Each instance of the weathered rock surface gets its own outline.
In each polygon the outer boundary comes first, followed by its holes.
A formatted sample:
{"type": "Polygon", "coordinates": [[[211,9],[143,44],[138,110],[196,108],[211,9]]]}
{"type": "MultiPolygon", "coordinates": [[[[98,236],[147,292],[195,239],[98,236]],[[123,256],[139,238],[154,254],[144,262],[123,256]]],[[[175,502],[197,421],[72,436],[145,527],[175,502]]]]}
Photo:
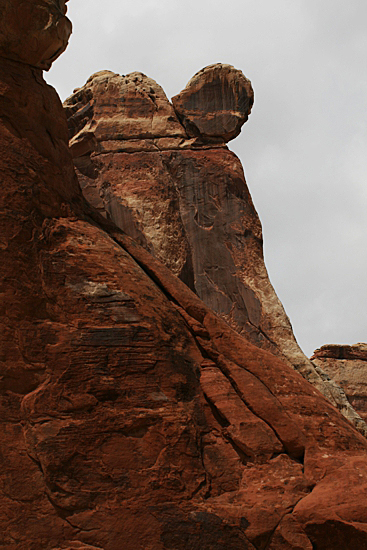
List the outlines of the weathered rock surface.
{"type": "Polygon", "coordinates": [[[279,358],[255,346],[235,332],[163,264],[84,201],[67,147],[67,128],[58,96],[43,80],[41,70],[3,57],[0,62],[1,288],[1,354],[0,419],[1,425],[0,546],[16,550],[187,550],[314,548],[325,550],[364,548],[367,544],[367,442],[320,393],[279,358]]]}
{"type": "MultiPolygon", "coordinates": [[[[121,76],[109,71],[102,71],[90,77],[85,86],[76,90],[64,105],[68,120],[70,145],[84,195],[100,211],[168,267],[233,328],[256,345],[279,355],[316,387],[352,421],[362,432],[367,433],[367,427],[350,405],[341,389],[321,376],[297,345],[290,322],[269,280],[263,257],[261,225],[248,190],[240,161],[225,145],[225,130],[217,143],[202,134],[194,138],[189,138],[160,86],[140,72],[121,76]]],[[[238,131],[249,113],[253,98],[251,83],[243,74],[229,65],[216,64],[204,69],[195,75],[183,92],[174,98],[175,109],[190,96],[202,109],[196,111],[196,120],[212,120],[226,112],[230,118],[242,108],[238,131]]]]}
{"type": "Polygon", "coordinates": [[[359,343],[354,345],[325,345],[315,351],[311,359],[314,364],[321,369],[338,385],[343,388],[349,401],[353,407],[364,420],[367,420],[367,343],[359,343]]]}
{"type": "Polygon", "coordinates": [[[71,23],[65,15],[67,10],[66,6],[67,0],[0,0],[0,56],[22,62],[39,68],[48,70],[55,59],[66,49],[71,31],[71,23]]]}
{"type": "Polygon", "coordinates": [[[251,111],[254,99],[254,94],[250,81],[243,75],[242,71],[236,69],[232,66],[218,63],[204,68],[193,76],[183,91],[172,98],[172,103],[186,130],[187,134],[191,137],[199,137],[203,142],[229,141],[237,136],[240,132],[242,125],[246,122],[251,111]]]}

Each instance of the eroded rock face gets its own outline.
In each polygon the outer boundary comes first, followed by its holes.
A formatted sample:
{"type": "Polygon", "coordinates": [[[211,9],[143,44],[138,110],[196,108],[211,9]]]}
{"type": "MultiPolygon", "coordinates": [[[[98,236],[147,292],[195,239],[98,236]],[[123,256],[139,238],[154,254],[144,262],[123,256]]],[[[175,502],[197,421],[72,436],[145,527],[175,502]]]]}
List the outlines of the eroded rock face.
{"type": "Polygon", "coordinates": [[[189,138],[190,132],[178,122],[184,119],[178,106],[189,97],[203,108],[195,111],[196,121],[221,120],[224,112],[236,120],[238,131],[249,113],[253,99],[251,83],[241,72],[229,65],[215,64],[196,74],[182,93],[173,98],[175,110],[159,85],[141,73],[120,76],[109,71],[103,71],[91,76],[85,86],[77,90],[64,104],[68,120],[70,145],[84,195],[95,207],[168,267],[233,328],[256,345],[280,356],[315,386],[363,432],[367,433],[367,427],[350,405],[341,389],[319,373],[297,345],[290,322],[269,280],[263,257],[261,224],[253,204],[239,159],[226,146],[224,129],[216,141],[202,134],[189,138]]]}
{"type": "Polygon", "coordinates": [[[67,148],[67,127],[57,95],[43,80],[40,70],[4,58],[0,60],[0,173],[4,184],[1,188],[1,354],[0,418],[2,423],[0,513],[0,546],[17,550],[130,550],[243,549],[318,548],[325,550],[364,548],[367,544],[367,443],[323,396],[278,357],[253,345],[231,329],[161,262],[91,207],[82,196],[67,148]]]}
{"type": "Polygon", "coordinates": [[[66,49],[71,31],[71,23],[65,15],[67,0],[0,0],[0,56],[47,70],[51,67],[52,62],[66,49]]]}
{"type": "Polygon", "coordinates": [[[189,136],[194,137],[200,137],[204,142],[217,141],[223,141],[227,142],[236,137],[240,132],[242,125],[246,122],[251,111],[254,99],[254,95],[250,81],[241,72],[230,65],[222,64],[215,64],[206,67],[194,75],[182,92],[172,98],[173,105],[189,136]]]}
{"type": "Polygon", "coordinates": [[[314,364],[321,369],[344,390],[351,405],[366,422],[367,418],[367,343],[359,343],[354,345],[325,345],[315,351],[311,359],[314,364]]]}

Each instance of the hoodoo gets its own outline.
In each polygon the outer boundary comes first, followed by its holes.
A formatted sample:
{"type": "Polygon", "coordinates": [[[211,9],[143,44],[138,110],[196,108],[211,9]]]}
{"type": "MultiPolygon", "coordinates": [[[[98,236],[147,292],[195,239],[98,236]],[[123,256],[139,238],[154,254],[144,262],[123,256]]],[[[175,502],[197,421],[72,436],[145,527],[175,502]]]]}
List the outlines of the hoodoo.
{"type": "MultiPolygon", "coordinates": [[[[1,377],[0,381],[1,437],[0,546],[16,550],[188,550],[222,550],[353,549],[367,547],[367,441],[347,419],[276,350],[278,344],[262,350],[260,333],[262,306],[246,307],[245,325],[257,316],[253,335],[220,313],[200,299],[194,263],[184,266],[187,258],[194,255],[188,232],[183,242],[176,234],[169,267],[163,262],[168,240],[164,230],[161,234],[161,249],[148,233],[148,215],[140,226],[130,212],[117,224],[103,216],[108,210],[96,186],[97,208],[88,203],[81,191],[69,149],[67,120],[56,92],[44,82],[42,72],[64,48],[70,31],[63,0],[0,0],[1,39],[0,43],[1,311],[1,377]],[[137,228],[133,239],[124,228],[124,219],[137,228]]],[[[111,155],[111,171],[117,170],[112,158],[133,139],[162,151],[162,158],[174,153],[169,170],[177,175],[183,194],[200,161],[208,168],[207,154],[214,160],[213,144],[186,135],[180,120],[154,84],[146,92],[157,99],[150,127],[141,115],[141,136],[128,124],[135,116],[116,114],[117,135],[110,124],[114,114],[110,108],[93,124],[99,108],[93,96],[97,81],[107,89],[122,85],[106,74],[92,78],[93,85],[80,92],[80,105],[73,103],[74,128],[86,117],[86,136],[77,135],[73,147],[83,189],[107,169],[103,155],[111,155]],[[173,140],[200,140],[198,158],[192,149],[168,145],[173,140]],[[87,93],[89,106],[80,112],[87,93]],[[159,136],[165,126],[169,135],[159,136]],[[166,139],[157,146],[152,140],[166,139]]],[[[216,187],[207,186],[213,204],[207,218],[201,209],[192,221],[182,205],[190,196],[168,195],[165,203],[175,225],[185,229],[195,222],[205,232],[215,220],[216,187]]],[[[243,205],[234,198],[248,196],[237,160],[218,142],[217,175],[223,159],[224,180],[234,186],[232,203],[240,211],[243,205]],[[240,176],[228,180],[228,171],[240,176]]],[[[133,195],[133,172],[153,225],[156,185],[149,194],[142,182],[144,150],[132,151],[130,170],[124,165],[129,201],[133,195]]],[[[135,89],[146,78],[138,75],[125,83],[135,110],[135,89]]],[[[256,292],[250,286],[244,302],[257,304],[256,292]]],[[[261,238],[256,224],[248,236],[254,243],[261,238]]],[[[145,156],[146,167],[160,166],[153,157],[145,156]]],[[[110,204],[120,205],[113,183],[110,204]]],[[[204,185],[203,171],[194,185],[204,185]]]]}
{"type": "Polygon", "coordinates": [[[248,189],[240,160],[225,145],[237,135],[251,112],[254,96],[250,81],[238,70],[231,66],[218,63],[202,69],[190,81],[184,90],[169,102],[163,90],[154,80],[137,71],[124,76],[106,70],[92,75],[84,86],[76,90],[64,103],[69,129],[70,147],[84,195],[91,204],[164,264],[235,330],[256,345],[277,355],[300,373],[330,400],[362,433],[367,434],[367,426],[351,406],[342,390],[305,356],[296,342],[290,322],[269,280],[263,257],[262,228],[248,189]]]}

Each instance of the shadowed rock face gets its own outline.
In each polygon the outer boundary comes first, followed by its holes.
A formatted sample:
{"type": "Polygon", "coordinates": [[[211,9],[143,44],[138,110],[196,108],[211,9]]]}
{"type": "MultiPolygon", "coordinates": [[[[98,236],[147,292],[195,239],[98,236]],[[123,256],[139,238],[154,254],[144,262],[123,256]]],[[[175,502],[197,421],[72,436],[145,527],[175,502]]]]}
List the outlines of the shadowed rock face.
{"type": "Polygon", "coordinates": [[[0,104],[1,244],[1,369],[0,406],[2,427],[0,513],[0,545],[18,550],[94,550],[251,549],[318,548],[326,550],[364,548],[367,543],[366,504],[367,476],[366,441],[319,392],[279,358],[255,346],[235,332],[163,264],[84,201],[67,148],[67,128],[58,96],[43,80],[41,70],[4,58],[0,60],[0,104]]]}
{"type": "Polygon", "coordinates": [[[50,68],[53,61],[66,49],[71,30],[71,23],[65,15],[67,0],[0,0],[0,56],[22,62],[46,70],[50,68]]]}
{"type": "Polygon", "coordinates": [[[347,345],[325,345],[315,351],[311,359],[314,364],[321,369],[344,390],[349,401],[365,422],[367,418],[367,343],[359,343],[351,346],[347,345]]]}
{"type": "Polygon", "coordinates": [[[187,134],[191,137],[199,137],[206,141],[229,141],[234,138],[240,133],[241,127],[247,120],[253,104],[254,96],[250,81],[241,72],[230,65],[220,64],[215,64],[204,68],[193,77],[182,92],[172,98],[172,103],[186,130],[187,134]]]}
{"type": "Polygon", "coordinates": [[[280,356],[316,387],[354,423],[363,433],[367,433],[367,427],[348,402],[342,389],[318,372],[297,344],[288,318],[269,280],[263,257],[261,224],[249,193],[240,161],[224,144],[231,137],[223,120],[231,120],[239,132],[251,109],[253,98],[251,83],[240,71],[229,65],[216,64],[199,71],[182,92],[174,97],[171,105],[160,86],[147,76],[137,72],[121,76],[110,71],[102,71],[91,76],[84,87],[76,90],[64,105],[68,120],[70,145],[84,195],[103,215],[111,219],[124,231],[162,262],[233,328],[256,345],[280,356]],[[185,121],[190,115],[198,128],[213,123],[212,132],[197,131],[194,138],[185,121]]]}

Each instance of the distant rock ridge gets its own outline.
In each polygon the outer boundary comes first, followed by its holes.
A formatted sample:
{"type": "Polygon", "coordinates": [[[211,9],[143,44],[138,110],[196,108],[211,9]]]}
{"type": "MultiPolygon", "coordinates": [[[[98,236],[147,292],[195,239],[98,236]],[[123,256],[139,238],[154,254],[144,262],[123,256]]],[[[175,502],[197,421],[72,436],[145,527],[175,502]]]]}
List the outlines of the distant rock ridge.
{"type": "Polygon", "coordinates": [[[64,106],[68,121],[70,145],[83,193],[90,203],[162,262],[233,328],[256,345],[279,355],[316,387],[365,434],[367,428],[348,402],[342,389],[327,379],[301,351],[295,339],[290,322],[269,280],[263,257],[261,224],[247,187],[241,162],[225,145],[237,135],[250,114],[255,96],[250,82],[237,68],[219,63],[204,68],[191,79],[184,90],[174,97],[171,104],[160,86],[152,79],[139,72],[121,76],[110,71],[102,71],[93,75],[65,101],[64,106]]]}
{"type": "Polygon", "coordinates": [[[353,345],[341,344],[331,344],[323,345],[322,347],[315,350],[311,360],[327,358],[333,359],[344,360],[354,360],[367,361],[367,343],[357,343],[353,345]]]}
{"type": "Polygon", "coordinates": [[[367,421],[367,343],[359,343],[352,345],[339,345],[333,344],[325,345],[315,351],[311,359],[312,363],[322,370],[330,379],[343,389],[350,403],[364,421],[367,421]]]}

